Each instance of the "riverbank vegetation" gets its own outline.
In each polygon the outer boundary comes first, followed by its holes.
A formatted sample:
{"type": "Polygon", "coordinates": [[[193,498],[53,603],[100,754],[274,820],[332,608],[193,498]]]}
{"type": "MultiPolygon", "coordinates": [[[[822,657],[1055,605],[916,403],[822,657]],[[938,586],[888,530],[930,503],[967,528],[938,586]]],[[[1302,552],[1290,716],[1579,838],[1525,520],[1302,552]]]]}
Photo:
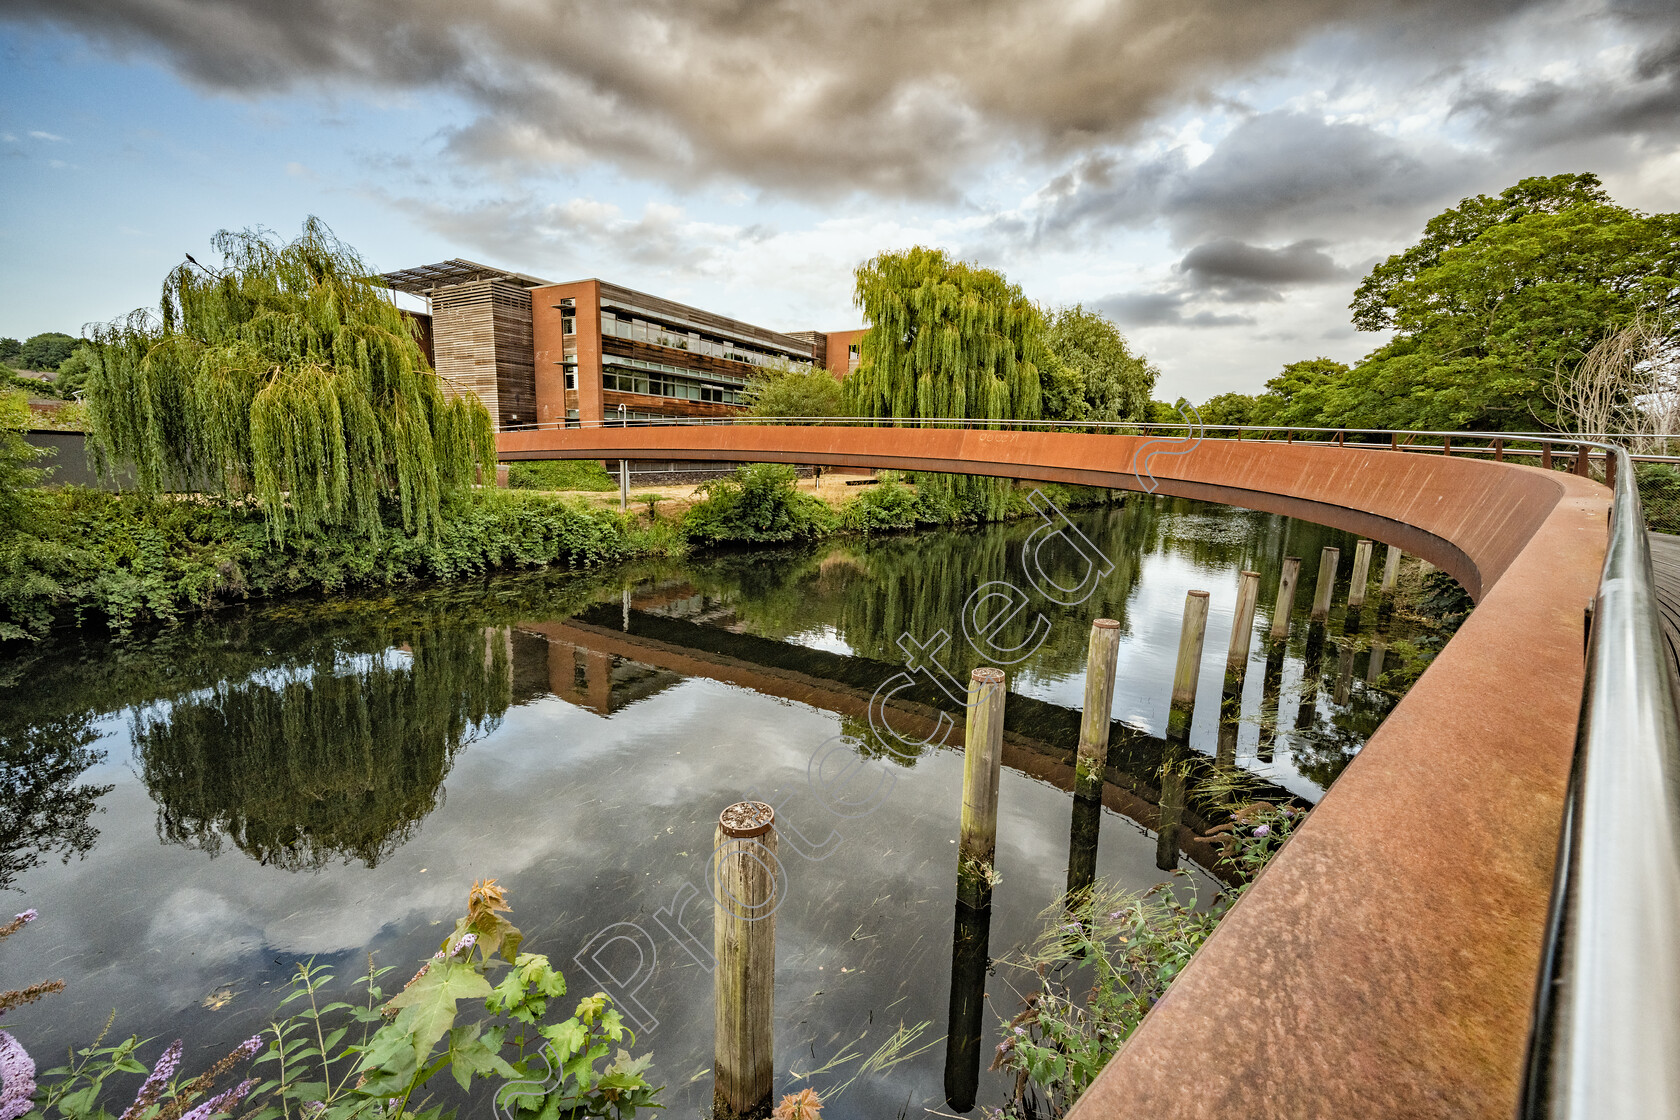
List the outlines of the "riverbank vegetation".
{"type": "MultiPolygon", "coordinates": [[[[631,1057],[634,1036],[603,992],[583,998],[564,1021],[548,1009],[568,993],[565,978],[542,954],[523,952],[523,933],[511,924],[506,891],[489,879],[473,884],[464,914],[436,954],[397,992],[386,993],[380,984],[393,969],[373,967],[347,991],[336,990],[334,974],[312,962],[300,966],[270,1025],[196,1076],[184,1075],[182,1039],[161,1050],[149,1070],[140,1058],[150,1044],[134,1036],[108,1047],[103,1036],[38,1076],[35,1061],[9,1033],[0,1029],[0,1055],[5,1081],[0,1113],[7,1120],[173,1120],[232,1115],[237,1109],[246,1120],[385,1120],[453,1120],[460,1109],[450,1102],[445,1072],[463,1094],[484,1081],[502,1114],[515,1119],[630,1118],[657,1105],[659,1091],[644,1076],[652,1056],[631,1057]],[[466,1020],[476,1006],[483,1017],[466,1020]]],[[[5,1007],[59,994],[64,985],[51,982],[0,994],[5,1007]]],[[[31,909],[0,930],[2,939],[36,917],[31,909]]]]}

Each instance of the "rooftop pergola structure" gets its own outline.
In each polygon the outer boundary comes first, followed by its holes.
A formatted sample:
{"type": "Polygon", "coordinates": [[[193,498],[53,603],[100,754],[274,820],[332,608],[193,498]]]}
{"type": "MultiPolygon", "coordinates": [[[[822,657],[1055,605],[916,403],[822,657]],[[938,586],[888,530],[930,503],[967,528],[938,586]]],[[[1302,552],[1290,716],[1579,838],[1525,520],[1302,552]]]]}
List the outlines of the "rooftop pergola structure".
{"type": "Polygon", "coordinates": [[[382,274],[378,277],[389,289],[416,295],[428,296],[437,289],[482,280],[500,280],[523,288],[533,288],[548,285],[550,281],[529,275],[501,269],[460,258],[455,258],[443,262],[402,269],[382,274]]]}

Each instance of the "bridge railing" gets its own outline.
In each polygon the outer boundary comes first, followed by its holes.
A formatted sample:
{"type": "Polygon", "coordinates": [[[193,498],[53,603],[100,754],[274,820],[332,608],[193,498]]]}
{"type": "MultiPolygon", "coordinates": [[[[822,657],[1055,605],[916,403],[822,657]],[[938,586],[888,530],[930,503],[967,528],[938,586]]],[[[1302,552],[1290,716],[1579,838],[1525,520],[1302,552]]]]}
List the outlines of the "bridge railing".
{"type": "Polygon", "coordinates": [[[1635,462],[1677,463],[1680,457],[1631,455],[1602,436],[1232,425],[1105,423],[956,419],[886,419],[847,417],[708,417],[533,425],[521,430],[677,425],[907,427],[1094,432],[1186,439],[1331,443],[1352,448],[1521,461],[1603,479],[1613,490],[1607,555],[1590,613],[1582,707],[1524,1078],[1521,1115],[1528,1118],[1645,1117],[1680,1116],[1680,713],[1663,638],[1635,462]]]}

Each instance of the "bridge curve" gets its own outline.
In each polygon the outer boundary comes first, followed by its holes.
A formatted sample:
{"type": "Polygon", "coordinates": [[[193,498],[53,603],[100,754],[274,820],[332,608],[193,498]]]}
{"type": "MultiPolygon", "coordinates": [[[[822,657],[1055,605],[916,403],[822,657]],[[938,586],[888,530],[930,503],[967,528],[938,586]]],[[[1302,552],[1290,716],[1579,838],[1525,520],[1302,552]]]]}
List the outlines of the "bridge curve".
{"type": "Polygon", "coordinates": [[[1604,566],[1611,493],[1588,479],[1524,466],[1352,446],[1217,439],[1175,441],[1111,434],[865,427],[652,426],[503,432],[497,438],[503,461],[566,458],[759,461],[965,473],[1160,492],[1299,517],[1395,544],[1449,571],[1479,605],[1078,1104],[1074,1117],[1355,1116],[1511,1116],[1516,1109],[1582,695],[1584,616],[1604,566]]]}

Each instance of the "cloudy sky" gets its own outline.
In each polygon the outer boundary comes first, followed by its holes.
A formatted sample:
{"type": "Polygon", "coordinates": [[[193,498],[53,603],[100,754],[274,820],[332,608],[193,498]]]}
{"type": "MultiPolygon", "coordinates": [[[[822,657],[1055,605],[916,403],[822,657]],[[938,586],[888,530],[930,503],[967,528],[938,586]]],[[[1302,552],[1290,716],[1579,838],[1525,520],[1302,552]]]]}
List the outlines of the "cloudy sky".
{"type": "Polygon", "coordinates": [[[1673,0],[1106,0],[292,0],[0,0],[0,335],[69,330],[155,302],[160,278],[187,251],[203,258],[216,228],[263,225],[289,234],[316,213],[381,269],[462,256],[561,281],[595,275],[786,330],[856,326],[850,270],[874,252],[923,242],[1000,269],[1044,304],[1082,302],[1108,312],[1163,370],[1160,397],[1254,390],[1284,362],[1321,354],[1353,360],[1382,340],[1350,328],[1346,303],[1371,263],[1411,243],[1428,217],[1470,193],[1499,190],[1526,175],[1594,170],[1620,202],[1648,211],[1680,209],[1680,5],[1673,0]]]}

